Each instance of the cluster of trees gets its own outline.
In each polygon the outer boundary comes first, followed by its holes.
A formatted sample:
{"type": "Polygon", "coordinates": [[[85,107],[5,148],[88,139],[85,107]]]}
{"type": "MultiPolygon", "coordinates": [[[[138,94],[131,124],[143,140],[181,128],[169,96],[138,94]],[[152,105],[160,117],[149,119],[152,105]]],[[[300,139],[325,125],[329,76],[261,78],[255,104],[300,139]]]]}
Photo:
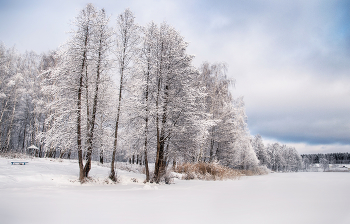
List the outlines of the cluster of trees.
{"type": "Polygon", "coordinates": [[[348,153],[328,153],[326,154],[302,154],[301,156],[303,160],[305,163],[310,164],[319,164],[327,162],[327,163],[332,164],[350,164],[350,154],[348,153]]]}
{"type": "Polygon", "coordinates": [[[17,53],[14,48],[7,49],[2,43],[0,46],[0,131],[0,148],[1,152],[8,151],[24,152],[26,147],[37,143],[36,137],[44,129],[43,124],[45,117],[40,112],[39,108],[42,104],[42,96],[39,82],[38,82],[40,71],[45,66],[42,59],[47,57],[44,55],[39,56],[32,52],[21,55],[17,53]]]}
{"type": "Polygon", "coordinates": [[[168,164],[180,162],[211,162],[216,161],[226,166],[244,169],[248,169],[259,164],[265,165],[274,170],[296,170],[301,159],[297,155],[295,149],[275,144],[264,147],[259,135],[252,140],[248,130],[243,98],[233,99],[228,87],[234,82],[227,77],[227,68],[223,63],[211,64],[206,62],[196,69],[192,64],[193,56],[187,54],[186,49],[188,45],[178,31],[165,22],[159,25],[152,22],[143,27],[136,24],[133,13],[128,9],[118,16],[117,21],[113,28],[109,26],[109,19],[104,10],[99,10],[89,3],[75,19],[75,27],[68,42],[55,51],[39,55],[33,53],[19,54],[14,50],[0,46],[0,146],[2,152],[25,152],[29,145],[37,145],[39,149],[28,152],[36,156],[70,158],[79,159],[80,177],[81,182],[89,174],[92,160],[111,163],[110,179],[116,180],[114,167],[116,160],[131,161],[146,165],[146,181],[160,182],[168,164]],[[148,165],[150,161],[155,163],[154,173],[150,174],[148,165]]]}
{"type": "Polygon", "coordinates": [[[281,171],[286,172],[293,171],[297,171],[303,168],[303,162],[302,158],[294,147],[289,147],[285,145],[282,145],[278,143],[269,144],[265,147],[263,143],[262,139],[260,135],[256,135],[252,140],[252,144],[255,151],[256,155],[259,160],[261,165],[264,165],[270,169],[274,171],[281,171]]]}

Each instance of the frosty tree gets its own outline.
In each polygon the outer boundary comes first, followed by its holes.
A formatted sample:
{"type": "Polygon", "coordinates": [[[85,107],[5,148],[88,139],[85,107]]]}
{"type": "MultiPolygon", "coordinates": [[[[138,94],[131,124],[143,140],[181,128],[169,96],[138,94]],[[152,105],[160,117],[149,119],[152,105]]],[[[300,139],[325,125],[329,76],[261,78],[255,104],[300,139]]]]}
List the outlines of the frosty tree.
{"type": "Polygon", "coordinates": [[[88,176],[91,166],[91,159],[94,143],[95,127],[96,127],[99,108],[99,102],[103,100],[103,95],[100,94],[100,87],[103,82],[108,82],[108,70],[110,66],[108,57],[111,44],[111,30],[107,27],[108,20],[103,9],[98,11],[89,3],[85,9],[80,12],[75,22],[76,29],[72,33],[72,37],[66,45],[61,50],[58,55],[58,64],[47,77],[47,82],[50,87],[49,89],[54,97],[48,107],[52,113],[46,122],[51,125],[45,135],[46,144],[50,147],[55,148],[59,147],[64,148],[77,148],[81,181],[88,176]],[[83,164],[83,150],[85,153],[86,165],[83,164]],[[62,137],[66,141],[61,141],[62,137]]]}
{"type": "Polygon", "coordinates": [[[252,145],[253,147],[260,164],[263,165],[267,165],[269,162],[269,158],[265,147],[263,143],[262,137],[258,134],[253,138],[252,143],[252,145]]]}
{"type": "Polygon", "coordinates": [[[119,93],[117,105],[117,112],[116,116],[114,142],[112,158],[110,178],[115,181],[116,180],[114,166],[115,159],[116,155],[116,151],[118,143],[118,135],[119,121],[121,113],[122,95],[123,94],[124,82],[125,77],[128,73],[132,62],[137,53],[137,46],[139,42],[139,28],[134,22],[134,17],[132,13],[129,9],[126,9],[123,14],[120,14],[117,21],[116,40],[116,48],[115,52],[118,69],[118,74],[120,78],[119,85],[119,93]]]}

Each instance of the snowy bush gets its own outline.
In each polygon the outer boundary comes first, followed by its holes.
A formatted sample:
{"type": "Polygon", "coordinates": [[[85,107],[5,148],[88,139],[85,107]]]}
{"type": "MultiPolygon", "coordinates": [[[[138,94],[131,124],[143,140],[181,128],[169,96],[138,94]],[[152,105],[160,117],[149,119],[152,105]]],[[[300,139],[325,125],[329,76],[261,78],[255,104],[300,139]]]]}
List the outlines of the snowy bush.
{"type": "Polygon", "coordinates": [[[169,170],[171,169],[167,169],[165,173],[161,178],[160,181],[166,183],[164,184],[169,184],[174,183],[174,176],[173,176],[171,171],[169,170]]]}
{"type": "Polygon", "coordinates": [[[146,167],[135,164],[120,163],[116,163],[116,168],[122,170],[130,172],[139,173],[145,174],[145,168],[146,167]]]}
{"type": "Polygon", "coordinates": [[[261,175],[265,175],[271,172],[271,170],[270,170],[265,166],[258,166],[251,168],[247,170],[241,170],[242,175],[250,176],[261,175]]]}
{"type": "Polygon", "coordinates": [[[25,154],[21,153],[7,152],[3,152],[5,153],[0,153],[0,156],[4,158],[13,159],[17,158],[20,159],[29,159],[33,158],[32,156],[25,154]]]}

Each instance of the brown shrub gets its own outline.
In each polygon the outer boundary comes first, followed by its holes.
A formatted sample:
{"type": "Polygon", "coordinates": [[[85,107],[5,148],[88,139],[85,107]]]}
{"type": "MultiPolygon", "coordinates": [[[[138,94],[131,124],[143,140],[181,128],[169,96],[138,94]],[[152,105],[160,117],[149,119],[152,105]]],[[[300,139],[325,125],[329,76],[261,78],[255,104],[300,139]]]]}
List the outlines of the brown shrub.
{"type": "Polygon", "coordinates": [[[205,163],[201,162],[199,163],[188,163],[178,164],[174,171],[178,173],[180,173],[184,174],[183,179],[188,180],[192,179],[213,180],[238,179],[241,175],[242,175],[240,171],[223,166],[217,163],[205,163]]]}
{"type": "Polygon", "coordinates": [[[188,163],[178,164],[174,170],[174,172],[183,174],[182,179],[189,180],[193,179],[212,180],[238,179],[241,176],[246,176],[263,175],[268,174],[268,169],[264,166],[255,167],[248,170],[242,170],[234,169],[221,165],[217,163],[208,163],[201,162],[197,163],[188,163]]]}

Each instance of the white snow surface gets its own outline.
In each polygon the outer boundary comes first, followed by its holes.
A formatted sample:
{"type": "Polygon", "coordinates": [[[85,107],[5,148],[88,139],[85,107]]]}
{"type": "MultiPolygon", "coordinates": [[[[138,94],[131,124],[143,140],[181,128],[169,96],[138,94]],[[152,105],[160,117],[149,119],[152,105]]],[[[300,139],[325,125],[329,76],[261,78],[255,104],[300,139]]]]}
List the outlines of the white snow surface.
{"type": "Polygon", "coordinates": [[[345,224],[350,224],[350,172],[320,172],[276,173],[260,176],[242,177],[238,180],[217,181],[183,180],[175,179],[174,184],[169,185],[143,184],[144,175],[118,170],[121,183],[115,184],[105,181],[109,171],[109,167],[103,167],[94,162],[90,175],[95,181],[81,185],[78,181],[78,166],[77,161],[42,159],[10,159],[0,158],[0,223],[6,224],[19,223],[76,223],[125,223],[198,223],[202,224],[206,223],[273,224],[324,224],[328,223],[345,224]],[[28,165],[11,165],[10,161],[28,161],[28,165]]]}

